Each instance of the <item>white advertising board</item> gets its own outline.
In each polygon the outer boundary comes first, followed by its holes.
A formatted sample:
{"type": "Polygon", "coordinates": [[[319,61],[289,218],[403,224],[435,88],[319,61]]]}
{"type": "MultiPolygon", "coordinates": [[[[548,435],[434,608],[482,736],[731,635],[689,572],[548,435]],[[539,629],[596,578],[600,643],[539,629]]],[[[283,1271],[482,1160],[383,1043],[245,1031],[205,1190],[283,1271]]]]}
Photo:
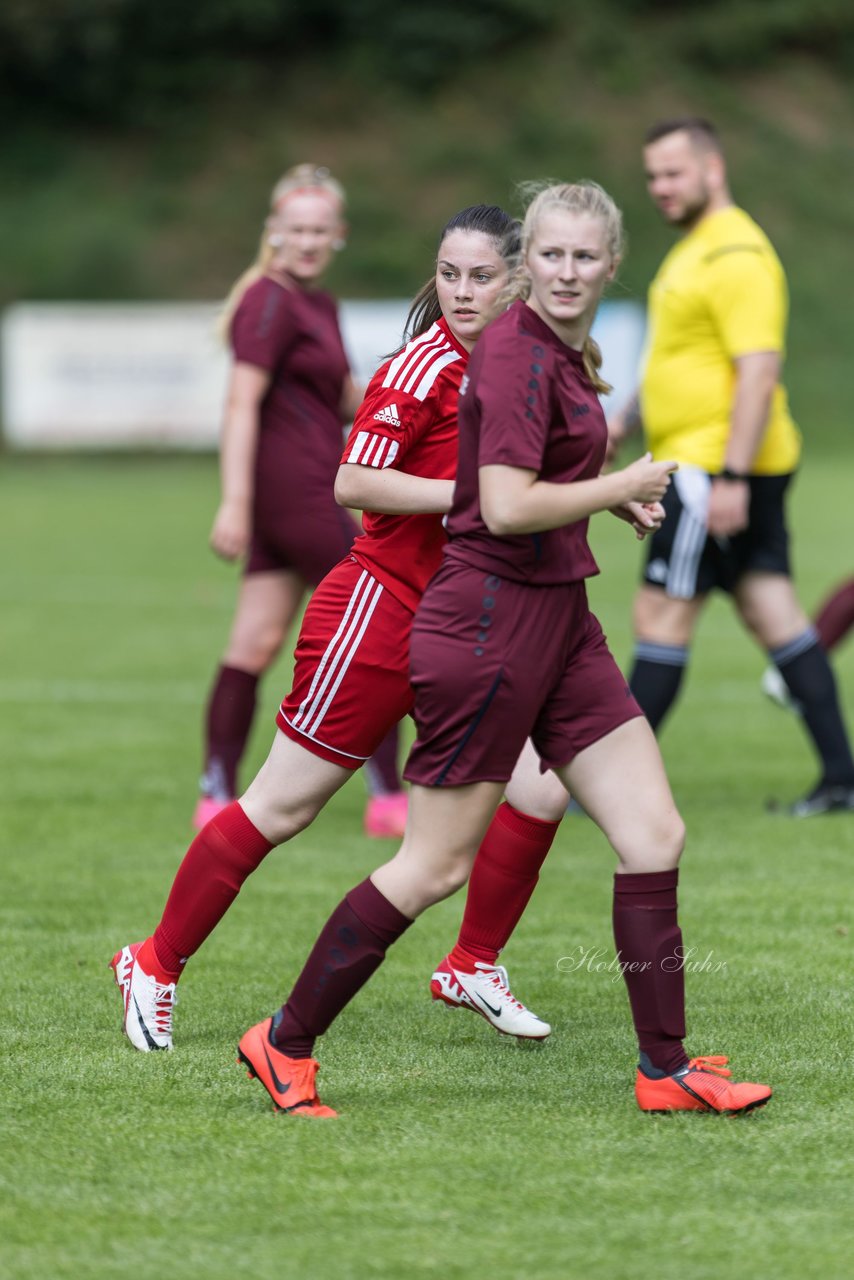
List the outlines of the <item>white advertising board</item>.
{"type": "MultiPolygon", "coordinates": [[[[2,420],[6,445],[17,449],[213,448],[217,445],[229,360],[214,332],[217,307],[213,304],[18,304],[5,311],[2,324],[2,420]]],[[[366,381],[383,357],[398,346],[408,307],[406,300],[346,301],[341,304],[342,331],[356,377],[366,381]]],[[[603,375],[616,387],[610,402],[620,404],[633,389],[643,336],[643,309],[632,302],[611,302],[602,306],[594,330],[604,354],[603,375]]]]}

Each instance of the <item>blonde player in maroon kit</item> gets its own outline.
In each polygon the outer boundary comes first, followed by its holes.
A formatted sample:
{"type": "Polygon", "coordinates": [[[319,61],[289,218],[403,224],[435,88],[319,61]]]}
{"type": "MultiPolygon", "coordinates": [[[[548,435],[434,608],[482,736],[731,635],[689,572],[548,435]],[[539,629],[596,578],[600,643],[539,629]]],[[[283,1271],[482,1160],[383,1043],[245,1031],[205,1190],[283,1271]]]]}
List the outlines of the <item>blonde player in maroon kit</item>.
{"type": "MultiPolygon", "coordinates": [[[[181,864],[157,930],[144,943],[125,946],[111,961],[124,998],[126,1034],[140,1051],[171,1048],[174,990],[186,959],[197,951],[230,906],[243,883],[273,847],[302,831],[413,705],[409,673],[409,637],[416,607],[439,562],[446,539],[442,518],[450,507],[457,456],[457,397],[470,352],[507,282],[506,254],[519,230],[510,216],[494,206],[474,206],[451,218],[441,236],[436,272],[415,300],[407,326],[413,338],[375,374],[354,423],[335,485],[340,501],[364,509],[364,533],[311,597],[296,647],[294,685],[277,716],[279,731],[267,761],[243,797],[218,813],[195,839],[181,864]]],[[[494,963],[529,900],[569,797],[555,777],[540,774],[534,751],[527,746],[483,844],[458,945],[433,977],[434,995],[449,1004],[476,1011],[500,1031],[524,1038],[545,1039],[551,1029],[511,994],[505,970],[494,963]]]]}
{"type": "MultiPolygon", "coordinates": [[[[348,552],[358,528],[332,497],[341,452],[343,424],[355,415],[361,396],[351,377],[332,296],[317,286],[345,237],[343,190],[326,169],[298,164],[276,184],[256,263],[235,282],[219,326],[233,353],[220,452],[222,496],[210,537],[212,549],[226,560],[243,559],[244,569],[230,638],[209,695],[202,791],[193,819],[197,831],[237,795],[237,771],[252,727],[259,679],[277,657],[309,587],[315,586],[348,552]]],[[[364,816],[369,835],[400,836],[405,825],[406,799],[397,770],[397,731],[393,729],[365,773],[371,795],[364,816]]]]}
{"type": "Polygon", "coordinates": [[[598,351],[588,335],[600,297],[618,264],[622,241],[620,212],[596,183],[544,188],[530,205],[524,223],[517,301],[485,330],[473,353],[460,399],[460,453],[445,556],[419,607],[412,633],[411,660],[418,737],[404,774],[412,784],[408,827],[399,853],[346,895],[324,927],[287,1001],[276,1015],[249,1029],[240,1041],[238,1055],[281,1110],[322,1119],[336,1114],[317,1097],[313,1044],[380,965],[387,950],[421,912],[462,885],[526,738],[608,837],[619,859],[614,891],[614,931],[640,1048],[635,1097],[643,1110],[747,1111],[769,1100],[767,1086],[729,1083],[725,1057],[688,1059],[683,1048],[684,996],[676,906],[677,866],[685,837],[653,734],[628,688],[586,603],[585,579],[597,570],[586,539],[590,514],[611,509],[644,532],[661,518],[660,502],[676,464],[644,458],[619,471],[601,476],[608,434],[599,400],[598,351]]]}

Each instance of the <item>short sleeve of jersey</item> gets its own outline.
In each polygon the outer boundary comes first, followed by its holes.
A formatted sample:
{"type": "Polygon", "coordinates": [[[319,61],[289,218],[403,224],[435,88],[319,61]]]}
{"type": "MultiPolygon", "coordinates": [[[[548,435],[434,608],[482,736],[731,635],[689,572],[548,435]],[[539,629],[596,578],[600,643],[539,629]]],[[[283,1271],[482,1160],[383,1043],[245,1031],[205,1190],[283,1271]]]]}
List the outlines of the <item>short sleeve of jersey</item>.
{"type": "Polygon", "coordinates": [[[427,379],[415,380],[412,389],[402,385],[404,379],[398,375],[395,366],[400,357],[381,366],[370,381],[363,401],[355,417],[341,462],[384,468],[400,465],[407,454],[439,417],[449,413],[455,417],[459,381],[456,366],[463,367],[460,357],[447,345],[433,356],[434,378],[429,378],[430,362],[427,379]],[[448,365],[452,366],[454,373],[442,374],[448,365]]]}
{"type": "Polygon", "coordinates": [[[260,280],[249,287],[238,305],[231,326],[231,343],[235,359],[273,372],[279,367],[295,337],[296,329],[294,316],[287,290],[270,281],[260,280]]]}
{"type": "Polygon", "coordinates": [[[400,464],[402,459],[431,423],[434,412],[432,397],[419,402],[410,395],[394,391],[372,381],[354,420],[341,461],[347,463],[371,466],[381,469],[400,464]]]}
{"type": "Polygon", "coordinates": [[[473,390],[480,408],[480,430],[477,465],[506,465],[540,472],[551,420],[551,366],[554,355],[541,341],[510,326],[485,330],[475,354],[482,348],[473,390]]]}
{"type": "Polygon", "coordinates": [[[717,326],[722,344],[728,355],[734,358],[756,352],[782,352],[785,342],[785,319],[787,306],[782,272],[768,253],[761,246],[749,244],[726,246],[713,252],[707,264],[708,271],[705,286],[709,308],[717,326]]]}

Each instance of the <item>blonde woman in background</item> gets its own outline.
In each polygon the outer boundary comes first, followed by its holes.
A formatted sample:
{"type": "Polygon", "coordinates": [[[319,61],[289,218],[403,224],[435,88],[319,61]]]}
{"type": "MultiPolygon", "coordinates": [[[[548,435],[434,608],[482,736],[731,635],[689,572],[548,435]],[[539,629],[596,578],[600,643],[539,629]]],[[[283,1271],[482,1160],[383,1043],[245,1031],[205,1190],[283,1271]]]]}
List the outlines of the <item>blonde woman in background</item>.
{"type": "MultiPolygon", "coordinates": [[[[213,550],[226,560],[243,560],[243,574],[230,636],[209,696],[205,732],[205,765],[193,824],[198,831],[238,795],[237,771],[251,731],[259,679],[276,659],[298,613],[307,588],[315,586],[347,554],[359,528],[334,499],[333,490],[342,450],[342,427],[357,412],[361,391],[353,382],[341,337],[335,299],[317,286],[346,237],[343,189],[326,169],[304,164],[291,168],[275,186],[256,262],[234,285],[221,318],[221,333],[233,352],[221,441],[221,499],[209,538],[213,550]]],[[[365,771],[370,795],[365,816],[366,832],[375,836],[400,836],[405,826],[406,801],[397,770],[397,730],[391,732],[365,771]]]]}

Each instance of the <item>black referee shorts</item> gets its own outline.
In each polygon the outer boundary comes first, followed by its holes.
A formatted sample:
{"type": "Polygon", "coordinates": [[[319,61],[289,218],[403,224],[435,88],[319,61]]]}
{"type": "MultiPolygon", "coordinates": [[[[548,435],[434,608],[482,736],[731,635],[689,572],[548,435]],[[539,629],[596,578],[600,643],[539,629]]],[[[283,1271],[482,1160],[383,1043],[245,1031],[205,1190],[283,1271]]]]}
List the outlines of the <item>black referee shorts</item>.
{"type": "Polygon", "coordinates": [[[663,500],[666,518],[662,526],[647,542],[647,558],[643,577],[646,584],[663,588],[672,598],[691,599],[717,588],[730,592],[744,573],[754,571],[791,576],[789,538],[785,516],[785,496],[794,474],[750,477],[750,509],[747,529],[730,538],[711,538],[707,532],[707,516],[712,477],[694,466],[683,466],[676,472],[663,500]]]}

